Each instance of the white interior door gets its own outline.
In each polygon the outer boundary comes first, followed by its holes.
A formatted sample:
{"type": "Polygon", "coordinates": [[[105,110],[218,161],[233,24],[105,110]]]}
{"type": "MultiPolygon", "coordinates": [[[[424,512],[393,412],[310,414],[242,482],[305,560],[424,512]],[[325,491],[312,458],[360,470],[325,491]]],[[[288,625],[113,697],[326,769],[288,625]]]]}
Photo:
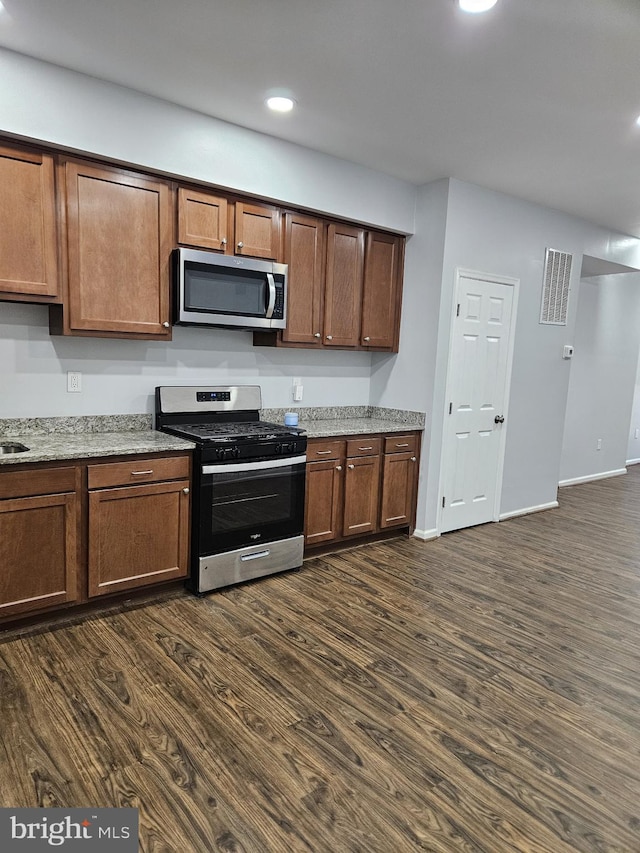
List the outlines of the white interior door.
{"type": "Polygon", "coordinates": [[[505,413],[510,365],[512,312],[515,286],[511,284],[459,274],[448,379],[449,404],[445,422],[443,455],[441,533],[494,520],[498,514],[497,500],[501,483],[502,459],[504,448],[505,413]]]}

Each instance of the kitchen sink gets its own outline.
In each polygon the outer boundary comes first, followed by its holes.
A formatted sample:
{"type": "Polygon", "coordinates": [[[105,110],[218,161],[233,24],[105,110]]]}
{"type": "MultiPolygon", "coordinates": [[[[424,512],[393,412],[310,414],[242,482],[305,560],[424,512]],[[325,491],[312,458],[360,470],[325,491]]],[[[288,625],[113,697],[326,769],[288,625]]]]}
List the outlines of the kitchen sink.
{"type": "Polygon", "coordinates": [[[0,442],[0,455],[4,454],[8,454],[21,453],[29,451],[28,447],[20,443],[16,442],[0,442]]]}

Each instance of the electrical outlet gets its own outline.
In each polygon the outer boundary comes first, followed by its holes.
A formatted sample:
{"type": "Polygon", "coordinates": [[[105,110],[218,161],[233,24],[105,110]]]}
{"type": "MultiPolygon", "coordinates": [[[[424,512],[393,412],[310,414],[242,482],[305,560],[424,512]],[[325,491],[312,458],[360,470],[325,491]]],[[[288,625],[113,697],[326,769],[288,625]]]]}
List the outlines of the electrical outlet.
{"type": "Polygon", "coordinates": [[[78,393],[82,391],[82,374],[79,372],[67,371],[67,392],[74,393],[78,393]]]}
{"type": "Polygon", "coordinates": [[[292,398],[294,402],[298,402],[302,401],[303,397],[303,387],[301,378],[298,377],[293,379],[292,398]]]}
{"type": "Polygon", "coordinates": [[[597,440],[597,446],[596,448],[598,451],[602,449],[602,439],[600,438],[598,439],[597,440]]]}

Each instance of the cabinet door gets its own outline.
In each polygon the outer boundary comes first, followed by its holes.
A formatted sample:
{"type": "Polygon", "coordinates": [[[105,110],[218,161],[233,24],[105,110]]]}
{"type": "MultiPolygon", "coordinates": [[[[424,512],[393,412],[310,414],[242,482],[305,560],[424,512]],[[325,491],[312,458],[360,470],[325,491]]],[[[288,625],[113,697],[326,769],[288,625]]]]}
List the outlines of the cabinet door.
{"type": "Polygon", "coordinates": [[[184,245],[216,251],[225,253],[228,243],[228,204],[226,198],[205,192],[182,188],[178,189],[178,242],[184,245]]]}
{"type": "Polygon", "coordinates": [[[169,257],[172,243],[171,216],[171,199],[168,185],[163,182],[113,168],[96,166],[76,161],[67,161],[65,165],[69,304],[67,334],[97,332],[115,336],[170,338],[169,305],[169,257]]]}
{"type": "Polygon", "coordinates": [[[343,533],[345,537],[363,533],[374,532],[377,528],[380,470],[380,456],[365,456],[347,458],[345,473],[344,500],[343,533]]]}
{"type": "Polygon", "coordinates": [[[418,473],[417,458],[411,451],[398,453],[386,454],[383,458],[382,491],[380,522],[380,527],[384,529],[399,526],[405,526],[413,524],[414,507],[418,473]]]}
{"type": "Polygon", "coordinates": [[[288,264],[287,326],[282,335],[283,341],[301,343],[318,346],[322,346],[322,319],[324,283],[323,279],[324,247],[325,241],[323,220],[292,213],[287,213],[285,217],[284,252],[284,263],[288,264]]]}
{"type": "Polygon", "coordinates": [[[362,308],[361,336],[360,342],[363,346],[392,349],[397,346],[397,325],[399,306],[402,266],[401,259],[403,239],[398,236],[369,231],[367,237],[362,308]]]}
{"type": "Polygon", "coordinates": [[[25,296],[27,301],[36,301],[40,296],[49,301],[58,296],[58,278],[54,170],[53,157],[34,151],[2,145],[0,149],[0,274],[0,292],[11,297],[25,296]]]}
{"type": "Polygon", "coordinates": [[[327,260],[324,315],[324,344],[328,346],[352,347],[358,346],[360,341],[361,307],[363,280],[364,234],[362,229],[331,223],[328,228],[327,245],[327,260]]]}
{"type": "Polygon", "coordinates": [[[77,552],[78,514],[75,494],[53,494],[0,501],[0,618],[14,616],[73,601],[78,598],[77,579],[77,552]]]}
{"type": "Polygon", "coordinates": [[[93,597],[161,582],[186,576],[188,567],[189,507],[188,480],[93,491],[89,493],[89,596],[93,597]]]}
{"type": "Polygon", "coordinates": [[[308,463],[306,467],[305,542],[308,546],[324,542],[332,541],[340,537],[341,532],[339,528],[343,467],[339,460],[329,460],[308,463]]]}
{"type": "Polygon", "coordinates": [[[281,215],[280,209],[264,205],[235,202],[235,254],[267,259],[278,261],[280,257],[281,215]]]}

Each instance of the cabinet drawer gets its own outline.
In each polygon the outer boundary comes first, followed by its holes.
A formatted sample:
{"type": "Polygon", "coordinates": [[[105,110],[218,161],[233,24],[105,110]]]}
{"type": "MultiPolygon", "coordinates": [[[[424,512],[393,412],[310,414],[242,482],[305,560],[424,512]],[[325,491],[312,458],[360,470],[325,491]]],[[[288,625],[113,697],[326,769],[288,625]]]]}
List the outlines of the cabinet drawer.
{"type": "Polygon", "coordinates": [[[385,454],[406,452],[416,454],[418,447],[418,438],[416,434],[410,435],[387,436],[385,439],[385,445],[384,450],[385,454]]]}
{"type": "Polygon", "coordinates": [[[0,472],[0,498],[11,498],[71,492],[76,490],[76,469],[71,467],[18,471],[4,470],[0,472]]]}
{"type": "Polygon", "coordinates": [[[346,453],[347,457],[362,456],[366,456],[379,455],[381,448],[381,438],[371,438],[365,436],[359,439],[348,440],[346,453]]]}
{"type": "Polygon", "coordinates": [[[344,454],[345,441],[309,441],[307,449],[307,462],[337,459],[341,458],[344,454]]]}
{"type": "Polygon", "coordinates": [[[131,461],[93,465],[88,466],[88,489],[108,488],[107,487],[185,478],[189,477],[189,457],[172,457],[170,458],[158,458],[132,459],[131,461]]]}

